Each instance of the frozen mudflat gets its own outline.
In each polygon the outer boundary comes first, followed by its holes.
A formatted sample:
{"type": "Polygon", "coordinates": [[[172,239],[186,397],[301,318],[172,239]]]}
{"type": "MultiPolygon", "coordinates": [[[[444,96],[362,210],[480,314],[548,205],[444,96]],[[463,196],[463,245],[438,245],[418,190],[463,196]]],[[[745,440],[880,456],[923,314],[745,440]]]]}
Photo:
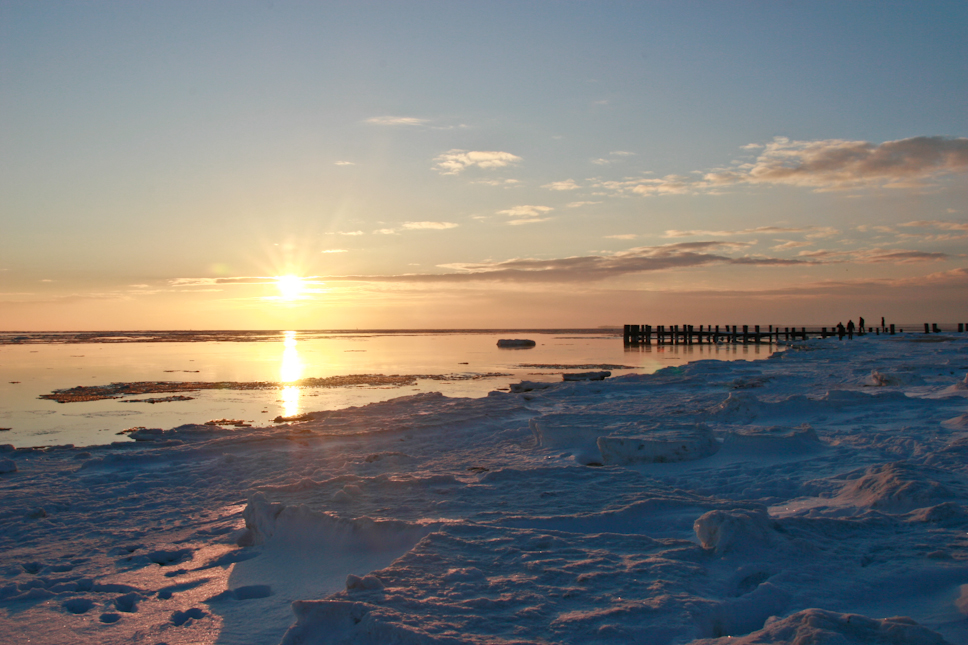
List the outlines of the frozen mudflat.
{"type": "Polygon", "coordinates": [[[0,456],[0,633],[8,643],[358,643],[745,643],[916,644],[968,642],[968,337],[913,336],[802,341],[762,362],[701,361],[651,374],[559,383],[468,400],[424,393],[356,408],[314,413],[302,422],[271,428],[196,426],[140,431],[134,441],[87,448],[6,449],[0,456]]]}

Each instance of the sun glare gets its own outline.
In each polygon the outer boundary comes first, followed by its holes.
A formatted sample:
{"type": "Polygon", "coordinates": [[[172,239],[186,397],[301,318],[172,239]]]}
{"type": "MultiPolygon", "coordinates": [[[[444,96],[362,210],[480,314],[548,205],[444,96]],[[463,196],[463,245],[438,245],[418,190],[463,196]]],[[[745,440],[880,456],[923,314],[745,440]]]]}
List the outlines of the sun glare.
{"type": "Polygon", "coordinates": [[[281,296],[284,300],[295,300],[299,298],[305,290],[306,286],[304,281],[301,277],[293,275],[285,275],[276,277],[277,282],[277,286],[280,292],[281,296]]]}

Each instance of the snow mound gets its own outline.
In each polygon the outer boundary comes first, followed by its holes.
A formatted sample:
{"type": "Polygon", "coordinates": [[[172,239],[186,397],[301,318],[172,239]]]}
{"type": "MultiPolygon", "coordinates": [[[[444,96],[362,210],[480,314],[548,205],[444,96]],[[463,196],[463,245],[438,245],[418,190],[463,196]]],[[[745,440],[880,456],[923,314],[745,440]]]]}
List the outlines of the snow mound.
{"type": "Polygon", "coordinates": [[[734,551],[738,552],[771,548],[777,544],[777,534],[765,510],[733,509],[735,510],[713,510],[702,515],[694,522],[694,530],[703,547],[714,550],[719,556],[734,551]]]}
{"type": "Polygon", "coordinates": [[[434,637],[415,629],[400,625],[400,616],[393,611],[358,602],[331,600],[294,601],[291,606],[297,620],[283,638],[280,645],[328,645],[332,644],[379,645],[390,643],[397,645],[426,645],[440,643],[453,644],[471,642],[460,638],[434,637]]]}
{"type": "Polygon", "coordinates": [[[965,413],[953,418],[941,422],[942,426],[953,429],[968,429],[968,413],[965,413]]]}
{"type": "Polygon", "coordinates": [[[964,506],[950,502],[945,502],[935,506],[918,509],[907,514],[907,521],[914,523],[927,523],[936,524],[942,526],[962,526],[968,524],[968,511],[964,506]]]}
{"type": "Polygon", "coordinates": [[[727,399],[707,412],[718,422],[748,422],[758,419],[771,419],[782,420],[814,415],[826,415],[856,409],[865,409],[881,404],[891,403],[909,405],[910,401],[903,392],[894,390],[878,394],[863,391],[849,390],[828,390],[822,397],[816,398],[798,394],[772,400],[762,400],[750,392],[741,390],[729,393],[727,399]]]}
{"type": "Polygon", "coordinates": [[[433,531],[438,524],[432,522],[422,523],[413,523],[397,520],[376,520],[366,516],[353,519],[343,519],[331,514],[314,511],[305,505],[287,506],[278,502],[270,502],[262,492],[252,495],[243,513],[246,527],[245,532],[239,539],[239,544],[246,546],[264,544],[270,541],[296,545],[317,545],[327,544],[364,551],[379,551],[394,548],[399,545],[411,545],[433,531]]]}
{"type": "Polygon", "coordinates": [[[879,370],[873,369],[867,377],[862,382],[863,385],[874,387],[921,385],[925,384],[923,378],[913,372],[879,370]]]}
{"type": "Polygon", "coordinates": [[[753,419],[758,417],[762,411],[762,405],[757,397],[747,392],[738,391],[736,392],[730,392],[725,401],[716,406],[710,413],[725,420],[748,419],[753,419]]]}
{"type": "Polygon", "coordinates": [[[965,378],[939,390],[931,391],[926,393],[920,392],[913,393],[912,396],[917,396],[924,399],[945,399],[953,397],[957,397],[968,398],[968,374],[965,378]]]}
{"type": "Polygon", "coordinates": [[[641,415],[619,415],[603,413],[552,413],[529,419],[529,424],[539,448],[572,451],[576,461],[583,464],[630,465],[638,463],[675,462],[702,458],[714,454],[720,448],[711,430],[704,425],[663,424],[647,423],[648,417],[641,415]]]}
{"type": "Polygon", "coordinates": [[[904,513],[920,508],[936,505],[953,497],[953,493],[939,483],[930,479],[913,467],[903,463],[897,462],[873,467],[866,470],[864,475],[845,484],[837,498],[841,501],[848,502],[856,506],[869,508],[888,513],[904,513]]]}
{"type": "Polygon", "coordinates": [[[657,430],[646,436],[623,437],[609,436],[598,437],[597,444],[604,465],[630,465],[642,463],[663,463],[695,460],[715,454],[719,449],[719,445],[710,429],[704,425],[698,425],[657,430]]]}
{"type": "Polygon", "coordinates": [[[693,645],[790,645],[950,645],[941,635],[906,617],[893,617],[880,620],[854,614],[845,614],[819,609],[807,609],[781,619],[772,619],[760,630],[744,636],[696,640],[693,645]]]}
{"type": "Polygon", "coordinates": [[[0,459],[0,474],[13,473],[17,472],[17,467],[15,461],[10,459],[0,459]]]}

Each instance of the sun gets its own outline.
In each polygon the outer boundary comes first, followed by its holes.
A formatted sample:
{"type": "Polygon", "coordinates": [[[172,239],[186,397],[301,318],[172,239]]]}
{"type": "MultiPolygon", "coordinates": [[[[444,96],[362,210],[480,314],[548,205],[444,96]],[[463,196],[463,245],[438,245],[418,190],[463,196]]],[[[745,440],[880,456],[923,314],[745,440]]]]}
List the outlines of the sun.
{"type": "Polygon", "coordinates": [[[277,286],[283,300],[295,300],[301,297],[306,288],[303,278],[293,275],[276,276],[277,286]]]}

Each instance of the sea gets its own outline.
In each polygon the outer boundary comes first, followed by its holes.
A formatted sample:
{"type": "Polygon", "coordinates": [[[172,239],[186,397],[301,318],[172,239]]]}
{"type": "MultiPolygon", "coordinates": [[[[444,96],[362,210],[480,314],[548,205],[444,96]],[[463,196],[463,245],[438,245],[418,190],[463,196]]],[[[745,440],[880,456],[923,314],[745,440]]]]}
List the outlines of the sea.
{"type": "Polygon", "coordinates": [[[771,345],[624,346],[620,330],[559,330],[409,331],[261,331],[53,333],[0,333],[0,443],[22,447],[61,445],[89,446],[129,440],[126,431],[136,427],[161,428],[220,421],[271,427],[276,419],[314,411],[346,408],[419,393],[438,392],[450,397],[482,397],[522,381],[562,381],[562,373],[607,370],[614,377],[632,373],[644,374],[698,360],[753,360],[767,358],[776,348],[771,345]],[[182,399],[153,402],[166,394],[127,395],[117,398],[63,403],[38,397],[71,388],[127,383],[172,382],[263,383],[256,389],[204,389],[182,393],[182,399]],[[333,387],[301,387],[300,379],[365,375],[414,375],[406,384],[340,385],[333,387]],[[498,348],[499,339],[530,339],[535,347],[520,349],[498,348]]]}

